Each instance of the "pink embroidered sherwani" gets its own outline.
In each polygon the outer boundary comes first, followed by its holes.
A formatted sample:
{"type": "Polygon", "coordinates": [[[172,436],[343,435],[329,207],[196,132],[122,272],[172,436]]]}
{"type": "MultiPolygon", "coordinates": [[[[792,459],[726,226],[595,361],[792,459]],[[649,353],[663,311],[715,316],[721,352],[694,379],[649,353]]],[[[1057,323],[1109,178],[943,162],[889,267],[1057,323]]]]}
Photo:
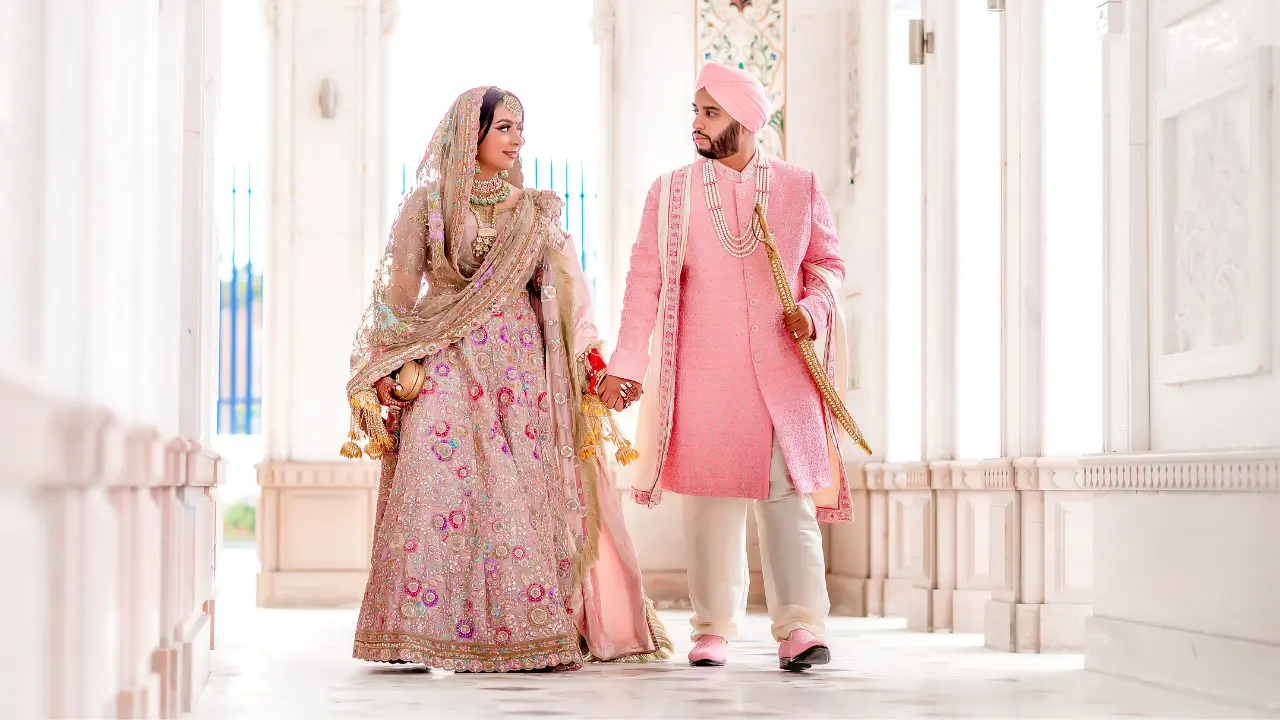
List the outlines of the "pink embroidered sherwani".
{"type": "Polygon", "coordinates": [[[851,514],[843,468],[839,462],[832,420],[783,321],[784,313],[763,246],[745,258],[733,257],[718,239],[704,194],[703,165],[712,161],[729,231],[737,238],[751,225],[757,172],[771,172],[767,218],[798,302],[810,315],[822,342],[834,334],[835,297],[845,272],[828,206],[812,172],[775,159],[761,160],[759,154],[739,173],[713,160],[700,160],[654,182],[646,200],[640,232],[632,252],[618,345],[609,364],[610,375],[645,382],[639,439],[642,458],[633,496],[641,504],[656,505],[664,488],[685,496],[686,545],[695,611],[694,634],[732,635],[746,601],[745,515],[748,501],[756,499],[763,539],[775,546],[765,557],[766,575],[787,575],[765,582],[776,636],[780,640],[798,626],[821,632],[827,609],[818,521],[848,521],[851,514]],[[831,500],[814,502],[819,492],[831,500]]]}

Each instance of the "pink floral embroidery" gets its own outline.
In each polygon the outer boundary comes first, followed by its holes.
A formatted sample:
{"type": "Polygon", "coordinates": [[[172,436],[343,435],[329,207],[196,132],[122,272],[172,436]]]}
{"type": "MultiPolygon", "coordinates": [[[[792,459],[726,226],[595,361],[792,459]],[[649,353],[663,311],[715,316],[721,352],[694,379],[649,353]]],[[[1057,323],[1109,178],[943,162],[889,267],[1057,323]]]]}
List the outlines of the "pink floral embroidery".
{"type": "Polygon", "coordinates": [[[418,543],[416,539],[412,538],[409,538],[404,541],[403,547],[404,551],[408,553],[413,553],[417,551],[418,547],[418,543]]]}
{"type": "Polygon", "coordinates": [[[449,516],[449,521],[451,526],[456,529],[460,529],[464,527],[466,518],[465,513],[461,510],[453,510],[449,516]]]}
{"type": "Polygon", "coordinates": [[[407,594],[412,597],[418,597],[421,591],[421,583],[415,578],[408,578],[404,588],[406,593],[407,594]]]}
{"type": "Polygon", "coordinates": [[[440,438],[444,438],[448,436],[452,426],[446,420],[440,420],[436,422],[434,429],[434,434],[440,438]]]}
{"type": "Polygon", "coordinates": [[[527,587],[526,595],[529,602],[540,602],[546,598],[546,589],[542,584],[536,583],[532,583],[527,587]]]}

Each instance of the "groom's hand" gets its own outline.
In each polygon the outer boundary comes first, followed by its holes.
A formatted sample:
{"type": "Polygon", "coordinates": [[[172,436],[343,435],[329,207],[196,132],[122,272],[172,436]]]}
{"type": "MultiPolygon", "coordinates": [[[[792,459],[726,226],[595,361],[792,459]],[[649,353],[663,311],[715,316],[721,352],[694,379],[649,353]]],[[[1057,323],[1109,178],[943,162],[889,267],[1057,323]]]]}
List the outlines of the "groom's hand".
{"type": "Polygon", "coordinates": [[[606,375],[598,390],[600,398],[604,405],[614,411],[619,412],[625,409],[642,395],[643,389],[641,383],[610,375],[606,375]]]}
{"type": "Polygon", "coordinates": [[[784,322],[787,332],[797,341],[804,339],[812,339],[814,336],[814,326],[807,310],[799,306],[795,311],[784,316],[784,322]]]}

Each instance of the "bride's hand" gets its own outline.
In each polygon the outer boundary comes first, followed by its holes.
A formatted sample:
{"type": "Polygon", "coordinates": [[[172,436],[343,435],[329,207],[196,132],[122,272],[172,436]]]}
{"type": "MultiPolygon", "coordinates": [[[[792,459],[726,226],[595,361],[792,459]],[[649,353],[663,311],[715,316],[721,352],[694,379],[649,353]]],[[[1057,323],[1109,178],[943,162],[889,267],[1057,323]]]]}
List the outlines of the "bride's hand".
{"type": "Polygon", "coordinates": [[[395,391],[401,388],[390,376],[385,376],[376,382],[374,388],[382,405],[392,408],[401,409],[409,406],[412,402],[401,400],[394,395],[395,391]]]}

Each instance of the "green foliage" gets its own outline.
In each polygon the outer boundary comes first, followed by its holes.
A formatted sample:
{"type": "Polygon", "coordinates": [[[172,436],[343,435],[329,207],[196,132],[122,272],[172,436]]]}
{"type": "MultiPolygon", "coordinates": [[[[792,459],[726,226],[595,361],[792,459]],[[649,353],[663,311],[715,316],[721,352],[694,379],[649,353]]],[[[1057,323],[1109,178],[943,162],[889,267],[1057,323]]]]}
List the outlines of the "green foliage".
{"type": "Polygon", "coordinates": [[[252,539],[254,536],[256,520],[256,509],[243,501],[237,501],[224,508],[224,538],[228,540],[237,539],[252,539]]]}

